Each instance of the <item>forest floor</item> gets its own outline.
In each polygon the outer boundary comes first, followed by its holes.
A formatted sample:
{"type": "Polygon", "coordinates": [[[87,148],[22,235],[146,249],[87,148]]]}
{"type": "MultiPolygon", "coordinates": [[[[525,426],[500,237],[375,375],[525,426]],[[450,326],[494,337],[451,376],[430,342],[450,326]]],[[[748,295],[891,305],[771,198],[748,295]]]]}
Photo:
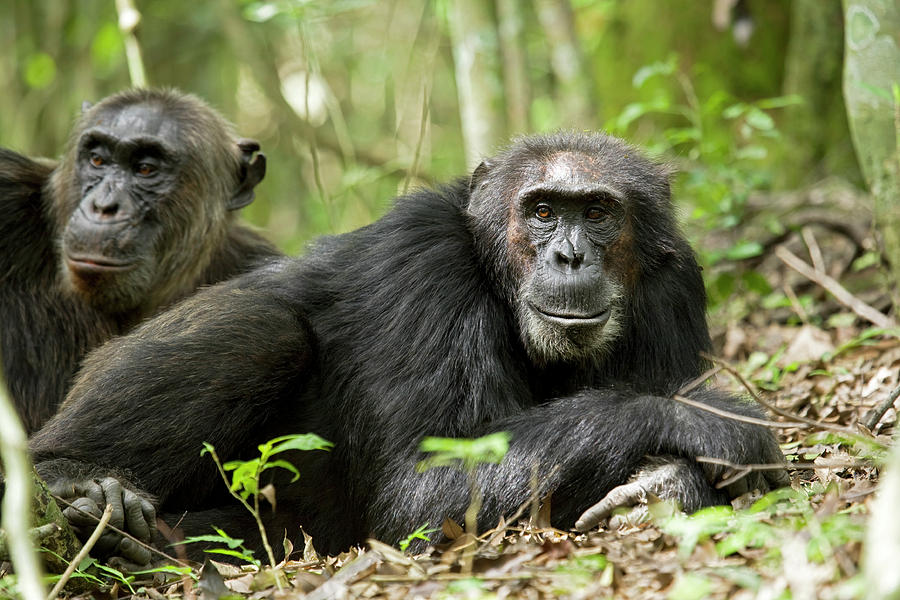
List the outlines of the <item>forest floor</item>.
{"type": "MultiPolygon", "coordinates": [[[[280,590],[272,570],[211,563],[163,583],[114,576],[94,598],[146,597],[209,600],[227,595],[248,599],[277,598],[602,598],[691,600],[705,598],[862,598],[864,593],[861,560],[864,535],[881,464],[898,416],[888,399],[900,384],[900,337],[896,328],[874,328],[859,314],[861,301],[883,312],[891,300],[879,287],[878,270],[859,261],[872,247],[867,221],[843,192],[811,190],[783,202],[785,219],[798,218],[793,235],[776,234],[741,270],[759,272],[776,292],[783,291],[781,301],[741,299],[721,309],[712,322],[719,368],[709,374],[714,384],[760,400],[766,407],[791,468],[792,488],[736,499],[731,507],[707,508],[689,517],[652,498],[645,511],[582,535],[549,528],[547,508],[522,507],[522,520],[512,520],[474,538],[449,521],[442,528],[450,541],[413,556],[375,540],[334,558],[317,554],[313,539],[273,571],[281,575],[280,590]],[[836,303],[827,274],[849,287],[850,303],[836,303]],[[812,274],[802,275],[784,259],[786,249],[812,267],[812,274]],[[821,208],[809,218],[807,208],[821,208]]],[[[751,226],[725,240],[705,240],[707,244],[734,245],[734,236],[753,234],[751,226]]],[[[714,267],[706,276],[722,274],[714,267]]]]}

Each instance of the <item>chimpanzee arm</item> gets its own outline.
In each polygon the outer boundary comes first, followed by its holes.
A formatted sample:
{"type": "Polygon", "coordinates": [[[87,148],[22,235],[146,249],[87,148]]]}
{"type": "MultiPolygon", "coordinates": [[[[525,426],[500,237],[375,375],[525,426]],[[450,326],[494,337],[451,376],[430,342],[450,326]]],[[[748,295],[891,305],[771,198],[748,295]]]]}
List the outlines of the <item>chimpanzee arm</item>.
{"type": "Polygon", "coordinates": [[[142,326],[132,334],[114,340],[91,354],[59,413],[33,437],[30,444],[38,469],[52,487],[86,491],[75,496],[90,498],[89,491],[97,492],[88,482],[111,475],[139,494],[125,499],[125,511],[143,509],[140,500],[155,497],[161,504],[174,495],[198,501],[223,490],[211,460],[200,456],[203,441],[213,444],[222,460],[230,459],[247,439],[264,438],[266,423],[296,412],[297,408],[285,404],[298,402],[297,381],[304,376],[313,354],[313,337],[302,314],[273,292],[241,287],[240,281],[205,290],[142,326]]]}
{"type": "MultiPolygon", "coordinates": [[[[503,431],[511,432],[510,450],[501,464],[480,466],[479,479],[485,498],[479,521],[481,527],[494,525],[501,516],[511,513],[531,496],[531,472],[536,466],[541,496],[552,492],[552,517],[555,524],[569,529],[580,515],[617,486],[627,482],[649,455],[667,455],[691,459],[697,456],[719,457],[734,463],[767,463],[784,461],[773,435],[762,427],[725,418],[661,397],[594,390],[532,408],[512,417],[496,421],[480,433],[503,431]]],[[[459,519],[469,502],[464,476],[451,468],[434,469],[421,475],[415,472],[411,459],[396,461],[382,485],[375,513],[367,516],[376,532],[387,541],[402,537],[427,521],[433,526],[447,516],[459,519]]],[[[758,416],[754,409],[725,394],[699,391],[694,397],[706,403],[738,413],[758,416]]],[[[771,470],[765,483],[773,487],[788,483],[784,472],[771,470]]]]}

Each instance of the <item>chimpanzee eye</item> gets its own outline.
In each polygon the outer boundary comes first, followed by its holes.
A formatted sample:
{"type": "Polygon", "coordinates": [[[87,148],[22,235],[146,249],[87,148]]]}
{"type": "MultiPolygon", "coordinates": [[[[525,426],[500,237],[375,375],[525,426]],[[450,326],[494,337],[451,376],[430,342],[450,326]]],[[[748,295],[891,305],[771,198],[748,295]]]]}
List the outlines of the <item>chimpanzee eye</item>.
{"type": "Polygon", "coordinates": [[[95,167],[100,167],[104,165],[105,161],[102,156],[95,152],[90,153],[90,160],[91,164],[95,167]]]}
{"type": "Polygon", "coordinates": [[[597,207],[589,207],[585,212],[585,217],[590,220],[594,221],[603,219],[604,215],[603,210],[597,207]]]}
{"type": "Polygon", "coordinates": [[[142,162],[137,165],[136,170],[137,174],[141,176],[146,177],[153,175],[156,171],[156,167],[151,164],[146,162],[142,162]]]}
{"type": "Polygon", "coordinates": [[[553,216],[553,212],[550,206],[543,204],[539,204],[535,209],[535,214],[538,218],[543,219],[548,219],[553,216]]]}

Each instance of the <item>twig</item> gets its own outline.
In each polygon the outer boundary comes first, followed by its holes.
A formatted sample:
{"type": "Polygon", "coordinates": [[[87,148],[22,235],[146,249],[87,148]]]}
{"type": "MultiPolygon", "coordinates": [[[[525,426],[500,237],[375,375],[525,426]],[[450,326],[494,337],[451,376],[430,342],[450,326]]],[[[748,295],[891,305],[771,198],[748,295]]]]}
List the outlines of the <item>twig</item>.
{"type": "MultiPolygon", "coordinates": [[[[112,525],[107,524],[106,528],[129,539],[142,547],[175,563],[184,566],[189,566],[185,561],[171,556],[151,545],[140,540],[128,533],[112,525]]],[[[54,500],[67,506],[73,508],[82,515],[99,522],[100,518],[95,515],[86,512],[82,510],[63,498],[53,495],[54,500]]]]}
{"type": "Polygon", "coordinates": [[[781,470],[787,468],[819,468],[810,463],[806,464],[802,463],[768,463],[746,464],[741,464],[718,458],[703,456],[698,456],[694,458],[698,462],[718,465],[737,470],[761,471],[766,470],[781,470]]]}
{"type": "Polygon", "coordinates": [[[33,470],[27,452],[27,440],[18,416],[13,406],[2,376],[0,374],[0,456],[6,481],[2,502],[2,527],[6,531],[9,553],[18,577],[18,590],[24,600],[43,600],[45,592],[41,577],[42,570],[28,534],[32,519],[31,503],[33,470]]]}
{"type": "Polygon", "coordinates": [[[771,428],[786,428],[803,427],[803,423],[779,422],[743,415],[711,406],[702,402],[696,401],[680,395],[674,394],[673,399],[684,404],[730,419],[741,422],[758,425],[771,428]]]}
{"type": "Polygon", "coordinates": [[[878,405],[870,410],[864,417],[863,423],[870,431],[874,429],[884,415],[894,404],[894,403],[900,394],[900,387],[898,387],[884,400],[878,405]]]}
{"type": "Polygon", "coordinates": [[[409,188],[411,182],[417,172],[420,159],[422,146],[427,130],[428,121],[430,106],[429,107],[430,93],[429,87],[426,82],[422,90],[423,97],[420,122],[420,126],[417,141],[411,166],[404,179],[401,195],[405,195],[409,188]]]}
{"type": "Polygon", "coordinates": [[[815,238],[811,228],[808,226],[803,226],[801,229],[801,236],[807,247],[813,264],[813,268],[820,272],[825,273],[826,269],[822,252],[815,238]]]}
{"type": "Polygon", "coordinates": [[[88,539],[83,545],[81,549],[73,560],[69,562],[68,566],[47,597],[47,600],[54,600],[72,575],[96,543],[107,526],[113,511],[113,505],[108,503],[105,508],[103,513],[99,520],[98,524],[88,539]]]}
{"type": "Polygon", "coordinates": [[[809,325],[809,320],[808,315],[799,300],[799,299],[791,286],[785,283],[782,287],[794,310],[805,325],[809,325]]]}
{"type": "Polygon", "coordinates": [[[896,327],[896,322],[879,311],[851,294],[838,282],[825,273],[812,267],[791,252],[785,246],[777,246],[775,251],[776,256],[789,266],[807,278],[821,286],[834,296],[837,301],[851,310],[862,318],[882,328],[889,328],[896,327]]]}
{"type": "Polygon", "coordinates": [[[719,365],[739,382],[756,402],[770,411],[785,418],[799,422],[798,427],[814,427],[854,436],[862,436],[870,439],[875,436],[845,426],[835,425],[791,413],[761,398],[752,385],[741,373],[723,359],[701,352],[701,356],[719,365]]]}
{"type": "MultiPolygon", "coordinates": [[[[497,527],[487,531],[480,535],[481,544],[480,548],[483,548],[491,544],[500,535],[511,528],[511,524],[515,523],[524,513],[527,508],[535,504],[547,490],[534,484],[528,499],[523,502],[517,510],[508,517],[504,518],[507,527],[501,528],[497,527]]],[[[545,481],[552,480],[558,473],[561,469],[561,465],[555,464],[544,477],[545,481]]]]}
{"type": "Polygon", "coordinates": [[[715,484],[716,489],[721,489],[730,485],[754,471],[779,470],[785,469],[806,470],[837,468],[845,468],[871,465],[873,461],[857,460],[851,460],[837,461],[825,459],[818,462],[798,462],[750,464],[738,464],[722,459],[703,456],[699,456],[694,459],[701,463],[716,464],[736,471],[737,472],[715,484]]]}
{"type": "Polygon", "coordinates": [[[677,394],[682,395],[686,395],[695,389],[704,382],[715,375],[722,370],[722,367],[717,365],[711,368],[693,380],[689,382],[677,391],[677,394]]]}

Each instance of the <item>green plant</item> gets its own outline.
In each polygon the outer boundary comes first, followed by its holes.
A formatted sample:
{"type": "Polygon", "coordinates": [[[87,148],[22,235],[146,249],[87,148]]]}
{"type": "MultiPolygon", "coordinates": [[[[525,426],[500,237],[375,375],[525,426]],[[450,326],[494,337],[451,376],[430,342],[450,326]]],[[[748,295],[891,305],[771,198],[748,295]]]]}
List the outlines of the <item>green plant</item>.
{"type": "Polygon", "coordinates": [[[214,548],[206,549],[205,552],[212,554],[219,554],[238,558],[259,568],[261,567],[261,562],[253,556],[254,552],[243,545],[243,539],[233,538],[220,528],[213,526],[217,535],[207,534],[209,535],[191,536],[175,544],[204,543],[220,543],[226,546],[225,548],[214,548]]]}
{"type": "MultiPolygon", "coordinates": [[[[742,220],[750,191],[769,188],[771,181],[769,165],[782,138],[769,111],[801,103],[799,96],[785,96],[749,102],[739,101],[719,88],[705,95],[698,92],[693,78],[701,79],[705,68],[699,64],[691,77],[680,70],[678,56],[673,54],[666,60],[643,66],[635,74],[631,82],[642,98],[630,104],[606,123],[606,128],[615,135],[641,139],[639,125],[649,117],[653,118],[653,137],[640,141],[653,153],[674,157],[681,168],[675,182],[678,197],[690,201],[690,222],[708,230],[731,228],[742,220]]],[[[761,295],[770,293],[771,289],[765,279],[753,272],[730,269],[718,269],[706,276],[710,305],[719,305],[740,287],[761,295]]],[[[760,255],[764,248],[755,240],[739,240],[728,249],[698,248],[702,264],[710,267],[726,261],[738,261],[760,255]]],[[[770,228],[782,227],[780,223],[772,222],[770,228]]]]}
{"type": "Polygon", "coordinates": [[[409,547],[413,540],[420,539],[426,541],[430,541],[428,534],[441,530],[437,528],[428,529],[428,523],[426,523],[418,528],[403,540],[399,541],[399,546],[400,550],[405,552],[409,547]]]}
{"type": "MultiPolygon", "coordinates": [[[[280,468],[292,472],[292,483],[301,475],[293,464],[283,459],[272,460],[273,456],[289,451],[329,450],[334,445],[314,434],[297,434],[278,437],[258,446],[261,456],[245,461],[235,460],[222,464],[213,445],[204,441],[201,456],[209,453],[231,493],[254,517],[271,566],[277,565],[260,515],[259,504],[260,496],[265,497],[272,505],[275,501],[275,489],[271,486],[260,489],[260,475],[269,469],[280,468]],[[226,471],[232,471],[231,481],[229,481],[226,471]]],[[[237,540],[237,544],[233,546],[225,540],[231,551],[241,547],[242,540],[237,540]]],[[[224,541],[224,537],[235,542],[221,531],[217,530],[223,539],[205,540],[203,541],[224,541]]],[[[243,558],[240,554],[232,554],[243,558]]],[[[246,549],[240,551],[246,553],[246,549]]]]}
{"type": "Polygon", "coordinates": [[[663,531],[679,539],[679,554],[684,560],[689,557],[698,543],[716,536],[715,549],[719,556],[725,557],[754,548],[765,549],[772,559],[780,558],[785,537],[798,536],[805,544],[807,561],[820,564],[833,554],[832,548],[850,542],[862,542],[864,532],[861,520],[847,511],[839,511],[825,516],[817,514],[811,502],[812,497],[835,492],[821,484],[811,484],[800,489],[784,488],[769,492],[745,510],[736,510],[729,506],[717,506],[703,509],[689,516],[681,513],[662,513],[655,519],[663,531]]]}
{"type": "Polygon", "coordinates": [[[470,503],[465,515],[466,532],[472,535],[477,534],[477,518],[482,502],[482,494],[477,478],[477,468],[479,464],[492,463],[496,464],[501,462],[508,451],[510,436],[509,432],[500,432],[473,439],[427,437],[422,440],[419,450],[432,455],[417,464],[417,471],[423,472],[431,468],[449,466],[458,468],[466,474],[470,495],[470,503]]]}

